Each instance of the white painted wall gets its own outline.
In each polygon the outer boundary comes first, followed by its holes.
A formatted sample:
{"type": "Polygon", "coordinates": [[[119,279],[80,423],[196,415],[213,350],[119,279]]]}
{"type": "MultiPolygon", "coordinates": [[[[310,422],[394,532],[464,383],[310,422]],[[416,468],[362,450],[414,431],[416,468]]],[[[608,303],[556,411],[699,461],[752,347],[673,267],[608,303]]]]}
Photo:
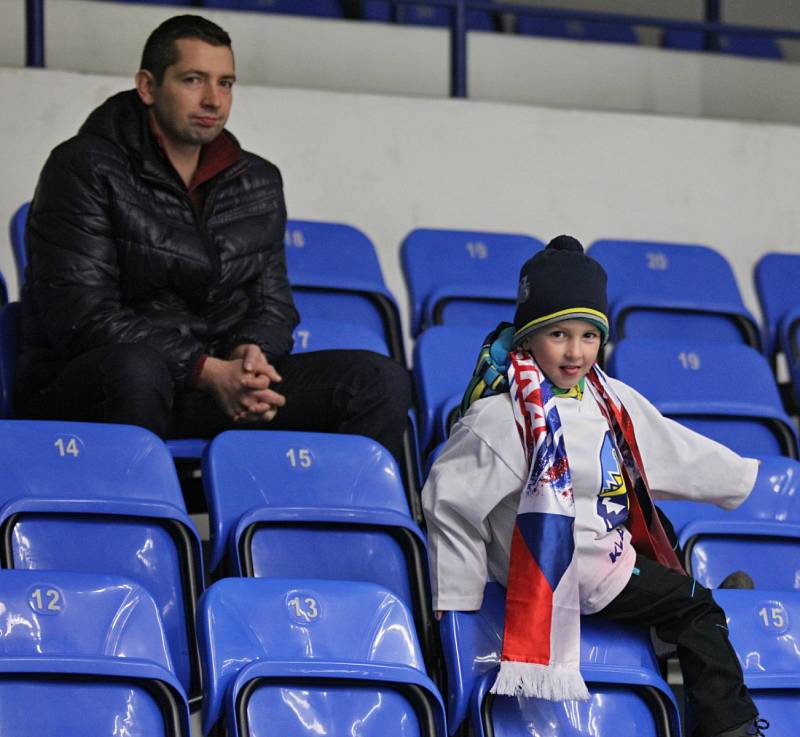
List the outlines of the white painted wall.
{"type": "MultiPolygon", "coordinates": [[[[406,298],[398,260],[398,244],[409,230],[418,226],[453,227],[522,232],[546,239],[563,232],[574,234],[587,244],[601,237],[644,238],[703,243],[716,247],[731,260],[749,308],[757,311],[750,276],[753,264],[765,250],[800,251],[800,127],[554,109],[471,101],[433,100],[242,86],[238,89],[230,126],[246,147],[273,160],[283,171],[290,217],[345,221],[361,227],[376,244],[387,281],[405,313],[406,298]]],[[[15,100],[14,114],[0,117],[0,210],[0,222],[6,223],[18,204],[31,195],[40,168],[52,147],[75,132],[92,107],[129,83],[128,79],[47,71],[0,69],[0,90],[5,100],[15,100]]],[[[0,234],[0,269],[11,278],[11,293],[16,293],[10,249],[0,234]]]]}
{"type": "MultiPolygon", "coordinates": [[[[491,33],[474,33],[468,35],[469,93],[473,98],[559,107],[644,112],[800,123],[800,64],[668,51],[652,45],[636,46],[583,43],[491,33]]],[[[202,12],[228,30],[233,37],[240,79],[245,84],[429,97],[449,96],[449,36],[447,30],[352,21],[290,17],[273,14],[207,10],[202,12]]],[[[176,8],[83,0],[46,0],[46,61],[50,68],[102,74],[128,74],[137,67],[145,38],[158,23],[176,12],[176,8]]],[[[672,4],[643,0],[552,0],[556,5],[693,19],[703,17],[701,0],[676,0],[672,4]]],[[[800,27],[800,6],[793,0],[764,0],[756,7],[732,0],[726,0],[726,18],[743,23],[765,18],[778,24],[779,11],[786,10],[784,25],[800,27]]],[[[24,0],[0,0],[21,7],[24,0]]],[[[651,28],[650,42],[657,42],[651,28]]]]}
{"type": "Polygon", "coordinates": [[[25,0],[0,0],[0,66],[25,66],[25,0]]]}

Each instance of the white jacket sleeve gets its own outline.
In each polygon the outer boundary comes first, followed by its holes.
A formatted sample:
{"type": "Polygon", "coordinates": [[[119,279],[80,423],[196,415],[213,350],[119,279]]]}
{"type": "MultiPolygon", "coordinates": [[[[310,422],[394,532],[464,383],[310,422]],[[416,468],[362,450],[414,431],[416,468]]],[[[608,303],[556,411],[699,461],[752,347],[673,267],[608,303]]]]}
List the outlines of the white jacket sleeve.
{"type": "Polygon", "coordinates": [[[665,417],[643,396],[622,382],[612,379],[613,386],[631,416],[651,493],[655,499],[699,501],[710,502],[727,509],[732,509],[740,505],[753,489],[759,465],[757,460],[740,456],[728,448],[665,417]]]}
{"type": "MultiPolygon", "coordinates": [[[[487,575],[487,544],[491,543],[492,527],[488,519],[493,510],[509,495],[518,494],[524,480],[517,469],[513,470],[501,456],[503,449],[495,450],[481,431],[480,405],[493,399],[476,403],[464,419],[455,426],[445,448],[434,464],[422,492],[422,502],[426,519],[433,604],[434,610],[455,610],[472,611],[480,608],[487,575]]],[[[524,456],[520,441],[513,435],[508,435],[512,443],[509,451],[520,456],[524,466],[524,456]]],[[[506,428],[516,433],[512,418],[505,420],[506,428]]]]}

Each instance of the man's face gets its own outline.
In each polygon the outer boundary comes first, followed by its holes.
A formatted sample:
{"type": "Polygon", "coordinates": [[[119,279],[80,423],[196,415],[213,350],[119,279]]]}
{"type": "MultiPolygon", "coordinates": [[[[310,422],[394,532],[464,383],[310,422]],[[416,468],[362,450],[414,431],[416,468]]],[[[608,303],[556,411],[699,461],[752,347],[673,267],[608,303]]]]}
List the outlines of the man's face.
{"type": "Polygon", "coordinates": [[[232,89],[235,79],[234,62],[231,50],[225,46],[214,46],[196,39],[180,39],[175,42],[179,55],[179,61],[166,68],[162,83],[158,86],[149,71],[141,70],[137,76],[137,86],[143,102],[151,108],[162,132],[170,144],[177,147],[199,146],[209,143],[217,137],[225,126],[232,104],[232,89]]]}
{"type": "Polygon", "coordinates": [[[602,343],[602,336],[600,331],[594,324],[578,319],[570,319],[541,328],[521,343],[521,347],[530,352],[548,379],[559,388],[567,389],[578,384],[595,362],[602,343]]]}

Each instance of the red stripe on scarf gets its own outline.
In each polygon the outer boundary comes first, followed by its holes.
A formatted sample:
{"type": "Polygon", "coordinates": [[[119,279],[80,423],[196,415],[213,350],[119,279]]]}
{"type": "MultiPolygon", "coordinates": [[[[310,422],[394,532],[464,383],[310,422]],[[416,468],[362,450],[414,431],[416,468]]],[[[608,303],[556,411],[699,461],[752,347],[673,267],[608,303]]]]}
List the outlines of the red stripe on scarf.
{"type": "Polygon", "coordinates": [[[631,417],[623,406],[617,407],[593,369],[586,375],[602,398],[604,407],[601,404],[601,411],[606,410],[612,415],[607,417],[608,423],[618,425],[627,444],[632,458],[650,501],[652,511],[649,526],[646,520],[638,498],[638,493],[623,462],[622,470],[628,490],[629,506],[629,517],[627,523],[630,532],[634,549],[664,566],[685,573],[683,567],[678,559],[666,534],[652,500],[631,417]]]}
{"type": "Polygon", "coordinates": [[[527,547],[519,529],[515,526],[512,537],[506,604],[502,659],[506,660],[547,665],[550,660],[550,641],[553,591],[527,547]],[[518,584],[512,586],[514,580],[518,584]]]}

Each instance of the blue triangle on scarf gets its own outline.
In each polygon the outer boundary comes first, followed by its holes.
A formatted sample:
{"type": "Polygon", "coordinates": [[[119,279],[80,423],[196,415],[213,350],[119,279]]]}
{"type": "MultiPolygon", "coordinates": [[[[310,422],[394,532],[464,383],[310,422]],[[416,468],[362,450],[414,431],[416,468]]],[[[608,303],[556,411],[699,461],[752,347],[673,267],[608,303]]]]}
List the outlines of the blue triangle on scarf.
{"type": "Polygon", "coordinates": [[[573,558],[574,546],[573,527],[574,521],[573,517],[558,514],[527,512],[517,515],[516,523],[529,551],[553,590],[555,590],[573,558]]]}

